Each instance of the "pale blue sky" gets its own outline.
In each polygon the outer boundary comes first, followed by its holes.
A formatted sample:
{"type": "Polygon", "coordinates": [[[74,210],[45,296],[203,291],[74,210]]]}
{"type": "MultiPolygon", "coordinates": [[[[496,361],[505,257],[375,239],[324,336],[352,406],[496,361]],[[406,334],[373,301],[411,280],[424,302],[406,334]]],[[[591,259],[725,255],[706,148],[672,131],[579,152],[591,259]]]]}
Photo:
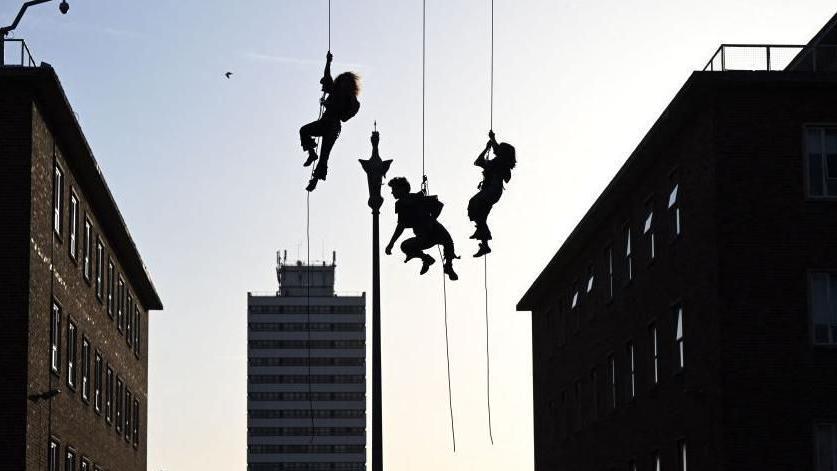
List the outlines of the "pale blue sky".
{"type": "MultiPolygon", "coordinates": [[[[485,142],[488,123],[489,0],[428,1],[427,167],[431,188],[447,204],[442,217],[458,244],[460,281],[448,285],[453,386],[458,441],[456,455],[450,450],[440,272],[419,278],[417,265],[403,266],[400,255],[383,259],[385,457],[387,469],[502,471],[532,468],[530,315],[513,311],[515,303],[692,71],[701,68],[721,42],[804,43],[835,13],[832,1],[744,0],[527,1],[496,0],[496,80],[495,129],[500,139],[516,144],[519,164],[506,194],[491,216],[495,252],[489,260],[494,446],[489,446],[485,406],[482,263],[469,258],[474,249],[464,208],[481,175],[471,163],[485,142]]],[[[58,15],[56,3],[31,9],[15,36],[25,38],[37,59],[54,65],[167,308],[150,319],[149,470],[244,470],[246,439],[246,292],[275,290],[274,251],[288,248],[290,258],[305,252],[305,185],[307,174],[296,137],[299,126],[316,115],[320,73],[326,46],[326,0],[173,1],[71,0],[70,15],[58,15]],[[226,70],[236,72],[231,81],[222,77],[226,70]]],[[[369,291],[369,219],[364,176],[355,159],[368,156],[372,120],[378,119],[383,157],[396,159],[389,176],[405,175],[418,185],[420,173],[421,1],[333,0],[332,46],[338,71],[350,66],[364,77],[361,112],[346,125],[333,153],[329,179],[312,195],[312,257],[338,252],[338,290],[369,291]]],[[[389,198],[381,215],[384,244],[395,222],[389,198]]],[[[0,7],[0,24],[9,22],[21,2],[5,0],[0,7]]]]}

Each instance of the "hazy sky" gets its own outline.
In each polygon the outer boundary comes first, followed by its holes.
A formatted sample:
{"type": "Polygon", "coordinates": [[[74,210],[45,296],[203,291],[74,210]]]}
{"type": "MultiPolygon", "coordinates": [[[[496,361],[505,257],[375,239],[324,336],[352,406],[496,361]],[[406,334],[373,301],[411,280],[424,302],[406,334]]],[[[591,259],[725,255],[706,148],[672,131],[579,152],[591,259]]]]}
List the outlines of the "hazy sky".
{"type": "MultiPolygon", "coordinates": [[[[482,262],[469,257],[475,251],[465,207],[481,176],[472,162],[485,143],[488,128],[489,0],[428,1],[427,168],[431,189],[447,204],[441,216],[458,245],[460,281],[447,284],[457,451],[450,449],[440,264],[419,279],[418,264],[404,265],[400,254],[383,259],[383,317],[385,460],[387,469],[502,471],[532,468],[530,314],[515,312],[514,305],[692,71],[702,67],[721,42],[804,44],[835,12],[833,1],[744,0],[625,0],[549,1],[496,0],[495,129],[499,138],[517,146],[518,168],[490,220],[495,238],[489,269],[494,447],[487,434],[482,262]]],[[[173,1],[71,0],[71,14],[60,16],[55,3],[31,9],[15,35],[26,39],[36,58],[54,65],[167,308],[150,316],[149,470],[243,470],[246,462],[246,292],[275,290],[275,250],[287,249],[290,257],[305,256],[305,170],[296,130],[317,114],[318,84],[326,48],[327,0],[173,1]]],[[[329,177],[312,195],[311,258],[337,251],[339,291],[370,290],[370,224],[365,177],[356,159],[369,156],[372,121],[378,120],[383,157],[396,159],[389,176],[405,175],[418,186],[421,170],[421,1],[333,0],[332,46],[336,73],[350,67],[364,76],[360,113],[346,125],[332,155],[329,177]]],[[[381,233],[384,245],[395,223],[387,191],[381,233]]],[[[9,23],[21,1],[0,3],[0,23],[9,23]]]]}

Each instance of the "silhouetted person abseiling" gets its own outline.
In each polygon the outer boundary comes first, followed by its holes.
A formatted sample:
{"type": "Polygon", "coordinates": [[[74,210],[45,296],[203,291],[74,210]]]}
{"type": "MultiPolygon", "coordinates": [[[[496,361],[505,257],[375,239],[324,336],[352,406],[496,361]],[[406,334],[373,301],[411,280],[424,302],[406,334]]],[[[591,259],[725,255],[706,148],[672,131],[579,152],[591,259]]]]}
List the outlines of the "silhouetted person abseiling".
{"type": "Polygon", "coordinates": [[[425,274],[431,265],[435,262],[435,258],[423,252],[437,245],[443,245],[444,271],[451,280],[457,280],[458,276],[453,269],[452,264],[453,259],[459,258],[455,253],[453,241],[449,233],[437,219],[444,205],[434,196],[428,196],[422,192],[410,193],[410,185],[407,179],[403,177],[395,177],[389,182],[395,202],[395,211],[398,217],[398,221],[393,235],[385,250],[386,255],[390,255],[394,244],[402,234],[405,228],[411,228],[415,236],[402,242],[401,249],[406,256],[405,264],[414,258],[420,258],[423,263],[419,274],[425,274]]]}
{"type": "Polygon", "coordinates": [[[475,222],[476,230],[470,238],[480,240],[479,248],[473,257],[481,257],[491,252],[488,242],[492,236],[487,224],[487,218],[494,204],[498,202],[503,192],[503,183],[509,183],[511,176],[511,171],[516,164],[515,148],[507,143],[497,144],[493,131],[489,131],[489,142],[473,164],[483,169],[483,179],[478,188],[478,193],[471,198],[468,205],[468,211],[469,219],[475,222]],[[489,150],[493,150],[495,157],[490,160],[486,158],[489,150]]]}
{"type": "Polygon", "coordinates": [[[354,72],[345,72],[332,79],[330,68],[333,57],[328,51],[324,75],[320,81],[325,96],[320,100],[324,110],[320,119],[300,127],[300,135],[302,147],[309,154],[304,166],[308,167],[319,158],[319,162],[315,168],[306,190],[310,192],[316,188],[317,180],[326,180],[328,160],[330,153],[341,130],[341,121],[346,122],[357,114],[360,105],[357,99],[360,88],[360,79],[354,72]],[[316,152],[316,145],[315,136],[322,136],[322,145],[319,157],[316,152]]]}

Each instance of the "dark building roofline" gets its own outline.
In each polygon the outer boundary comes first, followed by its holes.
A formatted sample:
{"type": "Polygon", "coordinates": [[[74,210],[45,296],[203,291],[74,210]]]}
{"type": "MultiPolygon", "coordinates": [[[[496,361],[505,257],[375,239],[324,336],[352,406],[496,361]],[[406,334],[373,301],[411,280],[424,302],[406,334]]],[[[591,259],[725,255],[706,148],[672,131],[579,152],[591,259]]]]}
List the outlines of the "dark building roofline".
{"type": "Polygon", "coordinates": [[[83,186],[92,206],[96,209],[97,217],[127,275],[131,281],[142,304],[149,310],[162,310],[163,305],[117,205],[101,171],[56,73],[49,64],[44,63],[39,67],[0,67],[0,77],[3,81],[18,80],[32,84],[34,96],[53,133],[62,144],[61,148],[67,161],[73,168],[73,173],[83,186]]]}
{"type": "Polygon", "coordinates": [[[808,43],[809,46],[815,46],[821,44],[837,44],[837,34],[831,34],[832,32],[837,33],[836,25],[837,27],[837,12],[808,43]]]}
{"type": "Polygon", "coordinates": [[[623,181],[627,179],[634,169],[650,158],[645,152],[648,143],[660,133],[662,128],[669,125],[669,119],[674,113],[675,108],[679,114],[680,105],[687,93],[693,86],[697,75],[710,73],[694,72],[641,141],[611,181],[599,196],[559,249],[520,300],[515,308],[519,311],[530,311],[544,291],[548,275],[553,272],[562,260],[566,259],[579,244],[583,243],[586,234],[592,230],[590,220],[596,215],[613,205],[612,195],[622,190],[623,181]]]}
{"type": "Polygon", "coordinates": [[[706,90],[723,86],[732,86],[736,84],[745,84],[749,86],[760,83],[768,83],[772,85],[783,83],[811,86],[817,83],[828,83],[831,87],[837,80],[837,75],[833,72],[811,72],[807,73],[776,71],[741,71],[711,72],[695,71],[688,79],[614,177],[574,229],[559,249],[519,301],[516,307],[517,311],[530,311],[545,293],[550,276],[561,264],[572,260],[573,255],[584,244],[587,235],[597,228],[591,220],[609,212],[621,199],[619,194],[629,192],[631,182],[641,174],[645,167],[654,163],[654,145],[669,134],[676,132],[680,123],[692,116],[699,110],[712,104],[706,97],[706,90]]]}

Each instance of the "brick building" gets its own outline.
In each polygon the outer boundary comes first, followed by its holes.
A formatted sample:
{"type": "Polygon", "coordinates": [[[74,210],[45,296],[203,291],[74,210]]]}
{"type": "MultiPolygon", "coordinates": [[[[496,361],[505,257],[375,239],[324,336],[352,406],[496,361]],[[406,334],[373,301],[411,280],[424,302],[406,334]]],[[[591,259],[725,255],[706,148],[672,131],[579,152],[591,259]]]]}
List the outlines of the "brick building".
{"type": "Polygon", "coordinates": [[[127,228],[53,69],[44,63],[39,67],[0,66],[0,277],[0,304],[3,327],[0,331],[0,469],[7,470],[138,471],[146,469],[147,354],[148,312],[163,307],[127,228]]]}
{"type": "Polygon", "coordinates": [[[336,264],[289,264],[277,255],[277,273],[279,288],[275,293],[263,294],[248,293],[248,412],[247,459],[249,471],[364,471],[366,467],[366,430],[365,295],[336,295],[334,288],[336,264]]]}
{"type": "Polygon", "coordinates": [[[517,309],[532,311],[535,458],[536,470],[837,470],[837,182],[837,55],[837,16],[806,46],[722,46],[704,70],[692,75],[521,300],[517,309]]]}

